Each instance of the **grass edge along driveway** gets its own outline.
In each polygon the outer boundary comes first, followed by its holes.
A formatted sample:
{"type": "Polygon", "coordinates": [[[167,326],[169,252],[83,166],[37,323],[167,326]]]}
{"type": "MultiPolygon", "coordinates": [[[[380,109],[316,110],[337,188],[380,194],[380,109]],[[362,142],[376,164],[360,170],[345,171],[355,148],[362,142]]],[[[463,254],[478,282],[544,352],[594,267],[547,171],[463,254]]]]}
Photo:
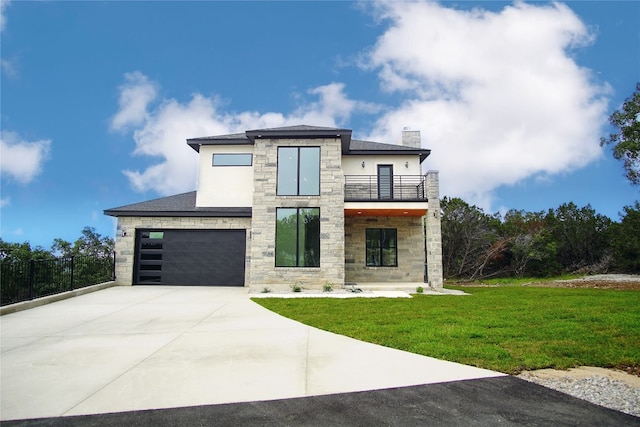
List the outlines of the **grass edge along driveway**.
{"type": "Polygon", "coordinates": [[[439,296],[417,295],[410,299],[364,298],[335,299],[331,298],[303,298],[297,299],[263,298],[253,300],[270,310],[308,325],[361,340],[423,355],[516,375],[520,371],[547,368],[564,369],[580,366],[614,367],[622,369],[632,367],[637,371],[640,366],[640,291],[588,289],[546,288],[511,286],[507,287],[463,288],[470,296],[439,296]]]}

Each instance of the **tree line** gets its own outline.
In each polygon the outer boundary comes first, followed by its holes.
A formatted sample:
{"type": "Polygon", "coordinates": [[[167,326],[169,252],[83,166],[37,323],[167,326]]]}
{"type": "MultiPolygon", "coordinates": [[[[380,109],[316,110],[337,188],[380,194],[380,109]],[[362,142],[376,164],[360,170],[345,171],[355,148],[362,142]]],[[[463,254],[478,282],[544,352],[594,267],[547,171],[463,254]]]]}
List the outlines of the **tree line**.
{"type": "Polygon", "coordinates": [[[87,226],[82,230],[81,235],[74,243],[69,242],[59,238],[54,239],[50,251],[40,246],[32,248],[29,242],[17,243],[5,242],[0,237],[0,260],[15,261],[23,261],[52,259],[58,257],[68,258],[74,256],[89,256],[97,258],[107,258],[112,256],[114,251],[115,245],[114,239],[103,236],[96,232],[95,228],[87,226]]]}
{"type": "Polygon", "coordinates": [[[598,213],[589,205],[580,208],[573,203],[566,203],[545,212],[530,212],[512,209],[502,216],[498,213],[488,214],[478,207],[470,205],[459,198],[444,198],[441,204],[443,212],[442,223],[443,265],[445,279],[479,279],[491,277],[546,277],[569,273],[590,274],[610,272],[631,273],[640,273],[640,202],[624,207],[618,223],[598,213]]]}

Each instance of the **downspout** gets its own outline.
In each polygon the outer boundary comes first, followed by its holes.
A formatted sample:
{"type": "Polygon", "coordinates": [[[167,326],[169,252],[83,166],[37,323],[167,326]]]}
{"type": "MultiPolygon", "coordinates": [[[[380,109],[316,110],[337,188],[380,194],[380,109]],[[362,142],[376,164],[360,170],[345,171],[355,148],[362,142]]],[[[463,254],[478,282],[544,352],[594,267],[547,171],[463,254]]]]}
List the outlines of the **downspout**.
{"type": "Polygon", "coordinates": [[[424,283],[428,283],[428,261],[427,240],[427,233],[426,216],[422,217],[423,223],[423,232],[424,254],[424,283]]]}

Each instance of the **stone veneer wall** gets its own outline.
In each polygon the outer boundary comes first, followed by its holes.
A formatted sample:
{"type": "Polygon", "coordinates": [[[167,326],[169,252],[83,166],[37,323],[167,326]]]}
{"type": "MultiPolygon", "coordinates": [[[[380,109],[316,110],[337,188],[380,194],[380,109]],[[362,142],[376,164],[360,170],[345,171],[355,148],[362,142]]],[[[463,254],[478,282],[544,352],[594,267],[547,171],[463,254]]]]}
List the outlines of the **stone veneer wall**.
{"type": "Polygon", "coordinates": [[[404,282],[415,283],[424,281],[424,247],[422,217],[352,217],[345,217],[345,254],[346,282],[404,282]],[[398,267],[366,267],[366,228],[396,228],[398,240],[398,267]]]}
{"type": "Polygon", "coordinates": [[[341,167],[341,143],[339,139],[256,139],[254,149],[254,197],[253,202],[250,282],[251,286],[275,285],[286,286],[300,282],[303,286],[321,288],[325,280],[341,287],[344,282],[344,196],[343,174],[341,167]],[[320,207],[320,268],[297,268],[275,267],[275,245],[276,211],[278,207],[290,208],[309,207],[320,207]],[[320,147],[320,196],[276,196],[277,176],[277,148],[284,146],[320,147]]]}
{"type": "MultiPolygon", "coordinates": [[[[135,251],[135,229],[140,228],[175,229],[240,229],[251,230],[251,218],[171,217],[119,217],[118,222],[115,245],[116,255],[116,285],[132,285],[133,269],[135,251]],[[121,236],[124,229],[126,236],[121,236]]],[[[245,286],[248,286],[250,256],[250,233],[247,232],[245,271],[245,286]]]]}
{"type": "Polygon", "coordinates": [[[438,289],[443,287],[443,267],[441,221],[441,210],[439,196],[439,175],[437,171],[429,171],[426,175],[426,188],[428,200],[428,211],[426,217],[426,247],[427,269],[427,282],[431,288],[438,289]]]}

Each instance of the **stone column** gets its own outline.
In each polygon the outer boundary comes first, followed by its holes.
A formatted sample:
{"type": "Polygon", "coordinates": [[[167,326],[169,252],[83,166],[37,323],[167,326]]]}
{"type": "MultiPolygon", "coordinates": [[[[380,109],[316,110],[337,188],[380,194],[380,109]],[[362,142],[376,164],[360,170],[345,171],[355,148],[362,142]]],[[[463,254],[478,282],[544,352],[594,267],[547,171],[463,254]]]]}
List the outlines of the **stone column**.
{"type": "Polygon", "coordinates": [[[426,188],[428,200],[428,209],[425,219],[426,237],[426,252],[427,274],[427,282],[430,287],[434,289],[441,289],[443,286],[442,245],[441,222],[441,211],[439,197],[439,178],[438,171],[429,171],[426,175],[426,188]]]}

